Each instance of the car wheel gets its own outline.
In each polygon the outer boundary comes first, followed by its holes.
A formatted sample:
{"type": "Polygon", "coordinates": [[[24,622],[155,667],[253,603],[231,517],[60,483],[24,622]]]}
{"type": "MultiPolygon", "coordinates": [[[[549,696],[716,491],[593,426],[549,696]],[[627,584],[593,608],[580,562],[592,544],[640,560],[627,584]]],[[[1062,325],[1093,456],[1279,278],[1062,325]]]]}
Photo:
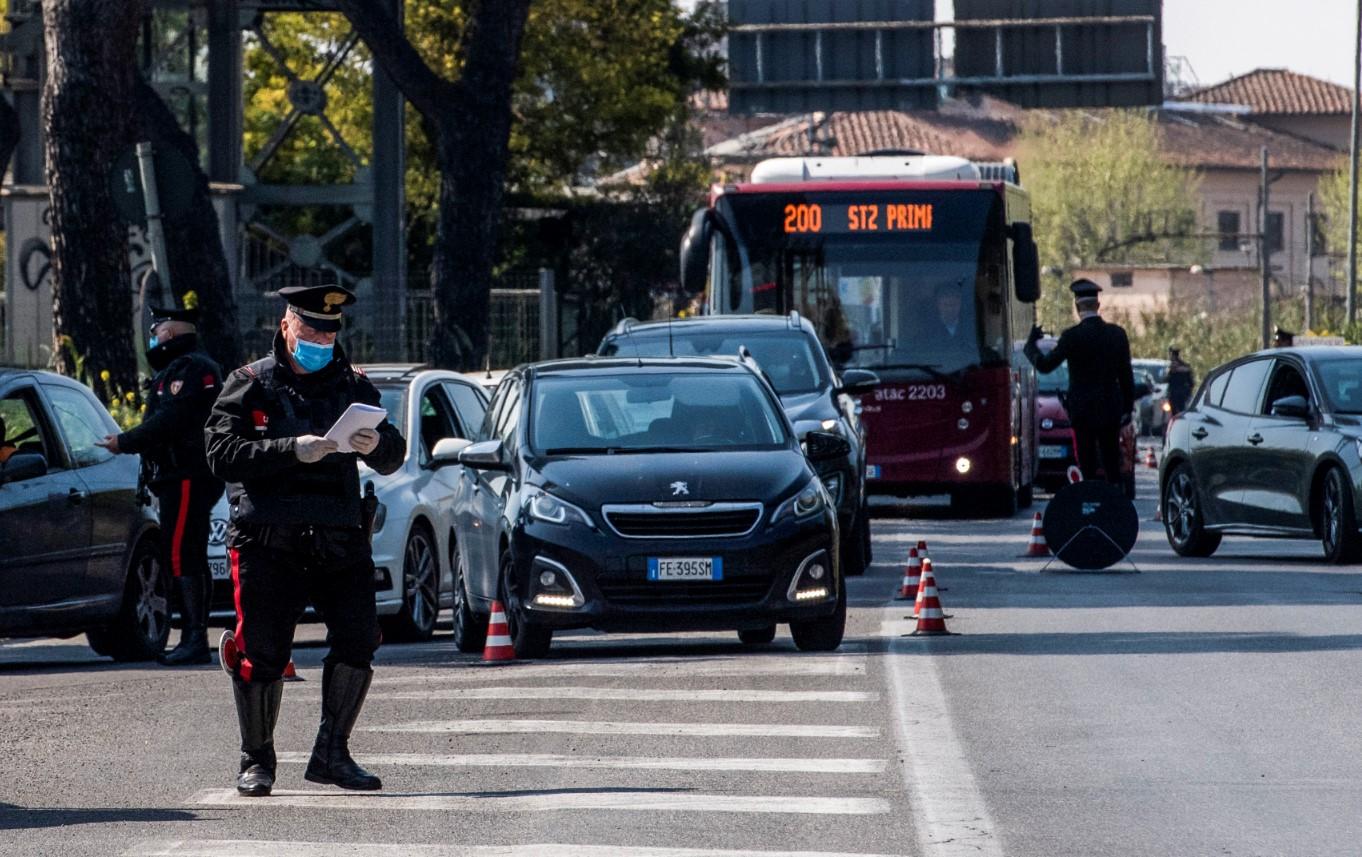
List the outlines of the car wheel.
{"type": "Polygon", "coordinates": [[[1165,484],[1162,505],[1166,535],[1170,545],[1178,555],[1186,557],[1207,557],[1213,554],[1222,541],[1221,534],[1207,531],[1192,468],[1188,463],[1177,465],[1165,484]]]}
{"type": "Polygon", "coordinates": [[[762,645],[771,643],[774,639],[777,631],[775,624],[763,628],[739,630],[738,634],[739,638],[742,643],[748,645],[762,645]]]}
{"type": "Polygon", "coordinates": [[[397,640],[410,641],[425,641],[432,637],[438,616],[439,592],[439,566],[434,540],[425,526],[417,523],[409,534],[403,554],[402,585],[402,605],[398,613],[385,622],[385,635],[397,640]]]}
{"type": "Polygon", "coordinates": [[[1333,564],[1355,563],[1362,555],[1362,540],[1357,533],[1352,493],[1342,470],[1333,467],[1326,475],[1321,488],[1320,507],[1321,538],[1326,560],[1333,564]]]}
{"type": "Polygon", "coordinates": [[[802,651],[815,651],[820,652],[836,650],[841,644],[845,630],[847,605],[845,585],[840,585],[838,601],[834,612],[829,616],[819,619],[790,622],[790,630],[796,647],[802,651]]]}
{"type": "Polygon", "coordinates": [[[112,656],[115,660],[128,662],[150,660],[163,652],[170,632],[169,582],[167,572],[162,566],[158,547],[152,538],[144,538],[137,545],[132,554],[119,613],[112,623],[100,629],[93,629],[86,634],[92,649],[98,653],[112,656]]]}
{"type": "Polygon", "coordinates": [[[551,647],[553,630],[533,625],[525,620],[522,603],[517,593],[511,588],[510,581],[512,566],[510,554],[502,556],[499,578],[499,596],[505,612],[509,633],[517,658],[535,659],[546,657],[551,647]]]}
{"type": "Polygon", "coordinates": [[[452,560],[453,590],[452,596],[453,608],[453,631],[455,644],[459,651],[466,653],[480,653],[485,647],[489,617],[478,615],[472,608],[472,604],[467,592],[467,583],[463,556],[457,542],[454,543],[452,560]]]}

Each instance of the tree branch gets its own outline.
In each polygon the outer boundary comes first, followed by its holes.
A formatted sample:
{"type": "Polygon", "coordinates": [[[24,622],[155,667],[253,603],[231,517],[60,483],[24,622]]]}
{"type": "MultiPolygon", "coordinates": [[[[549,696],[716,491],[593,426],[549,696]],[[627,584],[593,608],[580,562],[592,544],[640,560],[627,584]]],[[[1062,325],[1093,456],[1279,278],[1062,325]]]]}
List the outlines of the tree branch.
{"type": "Polygon", "coordinates": [[[439,110],[441,93],[453,85],[434,72],[425,62],[404,34],[397,20],[390,12],[387,3],[374,0],[336,0],[336,7],[345,14],[356,32],[368,47],[376,62],[392,79],[404,97],[427,119],[435,122],[439,110]]]}

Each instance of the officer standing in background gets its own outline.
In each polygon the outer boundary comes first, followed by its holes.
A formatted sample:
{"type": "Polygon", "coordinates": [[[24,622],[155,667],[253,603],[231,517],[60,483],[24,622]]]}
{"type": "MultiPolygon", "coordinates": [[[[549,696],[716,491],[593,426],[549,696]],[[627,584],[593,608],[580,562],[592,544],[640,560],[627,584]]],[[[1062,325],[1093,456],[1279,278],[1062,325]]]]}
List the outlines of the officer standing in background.
{"type": "Polygon", "coordinates": [[[206,636],[212,584],[207,555],[211,511],[224,492],[223,482],[211,474],[205,456],[203,429],[221,386],[221,371],[217,363],[199,349],[196,331],[198,309],[152,308],[152,332],[145,357],[155,373],[149,384],[145,416],[140,425],[124,433],[107,436],[98,444],[113,453],[140,454],[149,469],[148,486],[158,500],[164,566],[171,570],[181,603],[184,627],[179,645],[159,658],[161,663],[172,666],[211,663],[211,655],[206,636]]]}
{"type": "Polygon", "coordinates": [[[1071,285],[1080,322],[1063,332],[1054,348],[1044,355],[1035,343],[1043,336],[1039,326],[1033,328],[1023,351],[1039,373],[1049,373],[1068,360],[1069,386],[1065,407],[1074,429],[1079,465],[1086,480],[1096,478],[1099,460],[1107,482],[1118,484],[1121,477],[1119,436],[1122,425],[1131,419],[1134,405],[1133,376],[1128,338],[1123,328],[1100,318],[1099,285],[1089,280],[1080,278],[1071,285]]]}
{"type": "Polygon", "coordinates": [[[1167,371],[1167,396],[1170,407],[1171,415],[1175,416],[1186,410],[1195,386],[1193,371],[1190,365],[1181,359],[1179,349],[1171,346],[1168,351],[1169,367],[1167,371]]]}
{"type": "Polygon", "coordinates": [[[206,427],[209,465],[228,484],[231,509],[228,543],[238,617],[233,637],[224,636],[223,665],[231,671],[242,742],[237,791],[250,797],[270,794],[277,766],[272,739],[296,623],[310,600],[327,624],[329,652],[324,660],[321,723],[305,776],[310,781],[363,790],[381,789],[381,780],[360,767],[349,755],[348,740],[372,680],[371,662],[379,641],[369,534],[360,494],[358,459],[382,474],[394,473],[405,457],[406,443],[389,422],[353,433],[347,441],[354,452],[344,452],[324,436],[351,403],[381,404],[378,391],[349,362],[335,340],[341,325],[341,307],[354,303],[355,295],[338,285],[282,288],[278,294],[289,302],[269,355],[230,374],[206,427]]]}
{"type": "Polygon", "coordinates": [[[1272,348],[1288,348],[1294,346],[1294,339],[1295,333],[1279,326],[1274,326],[1272,348]]]}

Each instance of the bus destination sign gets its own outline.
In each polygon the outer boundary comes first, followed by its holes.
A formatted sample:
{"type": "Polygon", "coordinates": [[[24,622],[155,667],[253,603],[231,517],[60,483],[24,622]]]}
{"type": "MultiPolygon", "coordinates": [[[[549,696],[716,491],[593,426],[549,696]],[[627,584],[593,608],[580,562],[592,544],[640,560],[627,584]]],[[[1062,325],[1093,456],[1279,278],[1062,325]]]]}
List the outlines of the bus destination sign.
{"type": "Polygon", "coordinates": [[[820,234],[929,232],[933,229],[934,203],[904,203],[884,202],[880,203],[823,204],[819,203],[789,203],[783,207],[783,229],[786,234],[820,234]]]}

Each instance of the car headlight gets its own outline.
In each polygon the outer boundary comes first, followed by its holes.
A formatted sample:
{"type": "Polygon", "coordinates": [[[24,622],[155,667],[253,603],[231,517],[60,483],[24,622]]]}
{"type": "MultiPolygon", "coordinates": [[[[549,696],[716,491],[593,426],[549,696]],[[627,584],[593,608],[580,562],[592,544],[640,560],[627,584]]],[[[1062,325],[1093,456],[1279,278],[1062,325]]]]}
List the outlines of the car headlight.
{"type": "Polygon", "coordinates": [[[531,519],[553,524],[562,525],[577,523],[594,528],[594,523],[587,513],[574,505],[540,489],[532,488],[526,490],[526,511],[531,519]]]}
{"type": "Polygon", "coordinates": [[[777,509],[772,518],[773,525],[782,521],[788,517],[800,519],[808,517],[822,511],[828,502],[827,494],[820,480],[815,476],[801,491],[781,504],[777,509]]]}

